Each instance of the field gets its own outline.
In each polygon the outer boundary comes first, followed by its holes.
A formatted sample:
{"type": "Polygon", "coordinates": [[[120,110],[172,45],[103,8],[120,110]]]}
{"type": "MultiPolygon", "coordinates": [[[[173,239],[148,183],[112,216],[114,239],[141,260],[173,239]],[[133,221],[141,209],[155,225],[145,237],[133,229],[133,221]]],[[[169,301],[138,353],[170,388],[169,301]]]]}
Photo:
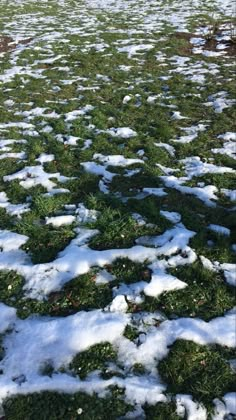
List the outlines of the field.
{"type": "Polygon", "coordinates": [[[236,199],[235,60],[236,40],[234,10],[236,6],[234,0],[76,0],[0,0],[0,419],[11,420],[124,420],[128,419],[145,420],[232,420],[236,418],[236,340],[235,297],[236,275],[236,199]]]}

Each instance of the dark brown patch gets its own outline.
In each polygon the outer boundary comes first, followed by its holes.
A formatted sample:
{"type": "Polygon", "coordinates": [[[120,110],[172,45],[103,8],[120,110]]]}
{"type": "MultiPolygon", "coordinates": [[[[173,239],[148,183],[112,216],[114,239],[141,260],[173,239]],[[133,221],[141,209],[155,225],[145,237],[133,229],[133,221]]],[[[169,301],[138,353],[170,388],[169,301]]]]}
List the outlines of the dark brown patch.
{"type": "Polygon", "coordinates": [[[188,41],[192,38],[197,36],[196,34],[183,32],[177,32],[173,34],[172,33],[172,37],[179,39],[183,39],[188,41]]]}
{"type": "Polygon", "coordinates": [[[0,53],[9,51],[15,48],[16,44],[15,46],[13,39],[11,37],[5,36],[0,36],[0,53]]]}
{"type": "Polygon", "coordinates": [[[17,46],[18,45],[26,45],[33,39],[31,38],[25,39],[20,41],[17,43],[15,43],[13,39],[11,37],[5,36],[0,35],[0,53],[7,52],[14,50],[17,46]]]}
{"type": "Polygon", "coordinates": [[[223,41],[217,42],[215,38],[210,39],[206,40],[206,42],[203,48],[205,50],[211,51],[215,51],[219,52],[220,51],[224,51],[224,55],[233,56],[235,56],[236,54],[236,42],[231,41],[233,40],[227,41],[223,41]],[[226,48],[223,50],[219,50],[218,51],[217,46],[219,43],[223,44],[228,48],[226,48]]]}
{"type": "Polygon", "coordinates": [[[196,35],[191,33],[185,32],[177,32],[170,35],[173,38],[183,41],[182,45],[178,47],[178,53],[184,56],[186,55],[188,56],[192,54],[192,49],[193,47],[190,41],[191,38],[196,37],[196,35]]]}
{"type": "MultiPolygon", "coordinates": [[[[231,56],[235,56],[236,54],[236,40],[223,41],[217,41],[215,36],[219,36],[223,34],[223,31],[219,30],[217,30],[217,32],[213,34],[210,38],[205,37],[206,43],[202,46],[202,50],[205,51],[224,51],[224,55],[231,56]],[[218,50],[217,47],[218,44],[225,44],[226,47],[225,50],[218,50]]],[[[185,41],[183,46],[179,47],[178,51],[184,55],[191,55],[192,53],[193,46],[190,42],[191,37],[192,38],[197,38],[200,36],[199,35],[192,33],[181,32],[178,32],[171,34],[170,37],[185,41]]]]}

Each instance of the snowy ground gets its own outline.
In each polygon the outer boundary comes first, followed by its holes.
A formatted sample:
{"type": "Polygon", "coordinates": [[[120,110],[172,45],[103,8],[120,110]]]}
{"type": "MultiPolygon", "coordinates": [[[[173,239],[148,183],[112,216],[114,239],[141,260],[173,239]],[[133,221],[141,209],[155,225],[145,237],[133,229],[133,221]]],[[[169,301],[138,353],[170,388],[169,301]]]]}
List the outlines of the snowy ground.
{"type": "Polygon", "coordinates": [[[0,335],[0,416],[12,419],[54,418],[89,419],[157,419],[222,420],[236,417],[236,394],[234,386],[235,360],[235,305],[236,267],[235,203],[236,141],[234,107],[235,74],[233,17],[235,5],[233,0],[152,1],[136,0],[69,0],[47,1],[0,0],[0,335]]]}

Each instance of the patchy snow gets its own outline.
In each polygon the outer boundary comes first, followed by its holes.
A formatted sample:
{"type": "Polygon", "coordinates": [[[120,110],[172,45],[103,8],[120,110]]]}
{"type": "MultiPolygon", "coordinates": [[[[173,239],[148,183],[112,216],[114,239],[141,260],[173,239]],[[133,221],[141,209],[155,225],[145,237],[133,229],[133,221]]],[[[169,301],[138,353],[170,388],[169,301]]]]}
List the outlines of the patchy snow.
{"type": "Polygon", "coordinates": [[[181,216],[180,214],[176,212],[172,212],[161,210],[160,213],[161,215],[171,222],[175,224],[180,222],[181,220],[181,216]]]}
{"type": "Polygon", "coordinates": [[[118,50],[120,52],[124,52],[128,53],[128,58],[132,58],[133,55],[139,54],[142,52],[148,51],[154,48],[154,45],[152,44],[138,44],[136,45],[130,45],[122,47],[119,47],[118,50]]]}
{"type": "Polygon", "coordinates": [[[94,106],[90,105],[86,105],[86,106],[78,110],[76,110],[69,112],[66,114],[65,115],[65,121],[68,122],[76,120],[79,117],[83,116],[88,113],[94,109],[94,106]]]}
{"type": "Polygon", "coordinates": [[[155,146],[163,148],[172,156],[175,156],[175,148],[172,146],[166,143],[159,142],[161,143],[155,143],[154,142],[155,146]]]}
{"type": "Polygon", "coordinates": [[[128,308],[128,305],[126,301],[124,296],[123,295],[119,295],[115,297],[111,303],[110,307],[109,305],[109,310],[112,312],[127,312],[128,308]]]}
{"type": "Polygon", "coordinates": [[[29,203],[15,204],[10,203],[9,199],[6,194],[5,192],[0,192],[0,208],[4,208],[8,214],[12,216],[16,216],[20,218],[22,214],[29,211],[30,209],[30,205],[29,203]]]}
{"type": "Polygon", "coordinates": [[[230,229],[227,228],[219,225],[211,224],[208,226],[208,230],[209,229],[215,232],[220,234],[221,235],[230,236],[230,229]]]}
{"type": "Polygon", "coordinates": [[[13,251],[18,249],[27,242],[28,238],[27,236],[18,234],[10,231],[4,230],[0,230],[0,248],[2,252],[6,252],[13,251]]]}
{"type": "Polygon", "coordinates": [[[28,189],[38,185],[41,185],[49,191],[54,190],[52,189],[56,186],[55,182],[51,181],[50,178],[57,179],[59,182],[64,183],[71,178],[68,178],[60,175],[60,173],[49,173],[45,172],[42,166],[38,165],[39,166],[27,166],[23,169],[16,173],[11,175],[4,176],[3,179],[6,182],[10,182],[18,179],[22,181],[20,181],[20,185],[26,189],[28,189]]]}
{"type": "Polygon", "coordinates": [[[154,274],[152,275],[151,282],[144,288],[144,292],[147,296],[151,296],[156,297],[163,293],[164,291],[168,291],[181,289],[186,288],[187,284],[179,280],[171,275],[166,274],[161,271],[155,270],[154,274]]]}
{"type": "Polygon", "coordinates": [[[96,284],[105,284],[110,282],[114,280],[115,280],[115,276],[111,274],[106,270],[104,269],[105,270],[101,270],[96,276],[95,280],[96,284]]]}
{"type": "MultiPolygon", "coordinates": [[[[214,344],[235,347],[235,310],[207,322],[194,316],[183,318],[171,314],[170,319],[158,312],[142,312],[141,307],[152,297],[162,300],[162,294],[186,288],[186,294],[192,286],[174,276],[173,269],[199,261],[202,267],[224,276],[225,282],[232,286],[236,285],[236,267],[231,261],[217,260],[213,241],[202,244],[201,255],[191,248],[192,238],[198,233],[211,231],[225,236],[232,256],[236,248],[228,239],[233,232],[231,223],[236,193],[229,181],[235,174],[232,163],[236,157],[235,148],[236,134],[231,123],[235,100],[231,95],[230,88],[234,80],[234,65],[229,46],[232,29],[228,23],[232,15],[233,0],[229,0],[169,2],[162,1],[86,0],[82,3],[58,0],[56,13],[45,1],[39,2],[37,15],[30,14],[32,0],[9,0],[1,11],[2,35],[12,38],[9,51],[0,53],[2,100],[0,130],[0,153],[2,180],[0,196],[1,222],[6,224],[0,232],[0,271],[17,272],[24,280],[23,292],[28,299],[46,300],[49,294],[61,290],[66,283],[87,272],[99,291],[108,288],[112,295],[105,308],[79,312],[65,317],[31,316],[24,320],[17,318],[16,309],[0,302],[0,324],[1,344],[5,352],[0,362],[0,401],[7,396],[48,390],[73,393],[79,390],[104,396],[111,385],[124,389],[125,401],[134,405],[125,418],[143,419],[145,415],[142,405],[171,401],[158,371],[158,362],[167,356],[171,346],[177,339],[190,340],[203,345],[214,344]],[[116,248],[115,242],[121,234],[119,223],[111,249],[96,250],[89,246],[92,238],[104,233],[90,228],[107,205],[113,210],[113,204],[121,213],[135,220],[131,244],[116,248]],[[74,238],[51,262],[36,264],[31,260],[31,238],[30,224],[44,230],[73,224],[74,238]],[[118,353],[117,361],[106,367],[111,374],[110,379],[103,379],[99,370],[91,372],[84,381],[72,374],[68,366],[76,354],[104,341],[110,342],[118,353]],[[147,267],[129,282],[113,274],[113,265],[120,257],[147,267]],[[210,51],[206,41],[213,31],[210,25],[198,27],[192,35],[192,21],[197,22],[209,13],[209,4],[214,10],[214,19],[222,18],[225,22],[213,36],[217,47],[210,51]],[[181,47],[173,53],[175,38],[190,40],[192,54],[181,47]],[[132,341],[123,335],[126,325],[137,328],[138,337],[132,341]],[[230,217],[227,222],[214,216],[216,209],[230,217]],[[135,374],[134,365],[141,363],[145,369],[145,374],[135,374]],[[51,376],[42,375],[43,369],[50,364],[54,370],[51,376]],[[84,172],[97,175],[91,189],[87,177],[84,172]],[[48,213],[39,205],[41,197],[50,204],[48,213]],[[123,195],[122,178],[128,190],[127,196],[123,195]],[[198,213],[196,230],[194,226],[194,210],[198,213]],[[192,195],[202,201],[191,200],[184,195],[192,195]],[[209,258],[205,257],[205,249],[212,252],[209,258]],[[61,188],[68,181],[67,188],[61,188]]],[[[190,395],[178,394],[172,398],[177,405],[177,414],[190,420],[207,420],[207,410],[190,395]]],[[[235,393],[229,393],[214,400],[215,410],[212,420],[222,420],[227,416],[236,414],[235,393]]],[[[84,414],[79,406],[76,414],[84,414]]]]}
{"type": "Polygon", "coordinates": [[[143,192],[146,194],[150,195],[154,195],[160,197],[167,195],[167,194],[164,190],[163,188],[143,188],[143,192]]]}
{"type": "Polygon", "coordinates": [[[188,420],[206,420],[207,418],[207,412],[206,408],[202,405],[198,403],[194,402],[192,396],[188,395],[184,395],[178,394],[176,395],[177,413],[180,417],[184,417],[186,414],[188,420]]]}
{"type": "Polygon", "coordinates": [[[114,155],[106,156],[97,153],[93,155],[94,160],[95,159],[97,159],[101,162],[102,162],[107,166],[117,166],[124,167],[138,163],[139,163],[143,164],[144,162],[140,159],[125,158],[124,156],[120,155],[114,155]]]}
{"type": "Polygon", "coordinates": [[[112,128],[106,131],[107,133],[113,137],[118,137],[126,139],[131,138],[137,136],[137,133],[132,129],[128,127],[122,127],[118,128],[112,128]]]}
{"type": "Polygon", "coordinates": [[[1,334],[5,332],[11,326],[12,326],[16,319],[16,309],[5,305],[5,304],[0,302],[0,332],[1,334]]]}
{"type": "Polygon", "coordinates": [[[236,264],[224,263],[220,265],[220,268],[224,271],[224,275],[226,279],[227,283],[228,283],[233,286],[236,286],[236,264]]]}
{"type": "Polygon", "coordinates": [[[160,177],[163,181],[166,187],[171,188],[173,188],[179,191],[184,194],[187,194],[194,195],[202,201],[208,206],[212,207],[216,205],[214,201],[211,200],[218,200],[218,198],[216,194],[218,190],[214,185],[210,185],[202,187],[190,187],[182,185],[184,181],[172,175],[173,176],[162,176],[160,177]]]}
{"type": "Polygon", "coordinates": [[[232,190],[223,188],[220,190],[221,192],[222,193],[232,201],[236,201],[236,189],[234,190],[232,190]]]}
{"type": "Polygon", "coordinates": [[[46,224],[51,224],[55,227],[59,227],[65,225],[71,225],[72,223],[76,221],[76,217],[71,215],[62,215],[64,216],[46,217],[46,224]]]}

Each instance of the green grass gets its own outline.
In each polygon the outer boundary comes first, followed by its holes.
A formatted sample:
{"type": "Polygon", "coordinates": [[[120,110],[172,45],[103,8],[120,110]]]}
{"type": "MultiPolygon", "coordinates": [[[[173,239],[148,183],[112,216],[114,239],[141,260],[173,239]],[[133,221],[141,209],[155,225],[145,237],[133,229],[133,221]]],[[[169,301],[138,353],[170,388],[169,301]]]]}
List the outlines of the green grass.
{"type": "Polygon", "coordinates": [[[102,375],[106,375],[106,370],[109,364],[116,361],[117,355],[110,343],[105,343],[105,342],[90,347],[89,350],[82,352],[75,356],[69,366],[73,374],[78,375],[81,379],[85,379],[88,374],[93,371],[98,370],[102,371],[102,375]]]}
{"type": "Polygon", "coordinates": [[[177,415],[176,410],[175,404],[173,403],[159,403],[154,406],[148,406],[144,407],[145,414],[147,420],[167,420],[165,419],[172,420],[177,420],[181,419],[181,417],[177,415]]]}
{"type": "Polygon", "coordinates": [[[222,398],[226,392],[235,392],[235,386],[234,375],[229,365],[218,349],[213,346],[202,346],[188,341],[178,340],[171,348],[168,355],[159,365],[159,370],[163,380],[167,382],[167,391],[174,394],[180,393],[187,394],[191,394],[196,400],[204,403],[209,406],[214,398],[222,398]]]}
{"type": "Polygon", "coordinates": [[[95,418],[99,420],[103,420],[108,417],[113,420],[115,420],[120,416],[124,415],[130,408],[123,400],[122,396],[123,396],[122,390],[121,390],[115,388],[111,390],[111,395],[104,398],[99,398],[94,394],[90,396],[90,395],[84,393],[64,394],[65,393],[47,392],[37,393],[9,398],[5,400],[3,407],[5,412],[6,418],[10,420],[45,420],[49,418],[52,420],[56,420],[68,418],[72,420],[76,420],[80,419],[87,420],[92,420],[95,418]]]}
{"type": "Polygon", "coordinates": [[[1,299],[6,305],[17,307],[17,315],[21,318],[26,318],[32,314],[58,316],[67,316],[75,313],[81,310],[101,309],[108,305],[112,299],[112,293],[110,285],[96,285],[94,279],[96,271],[95,270],[85,275],[80,276],[67,283],[61,291],[52,293],[49,295],[47,300],[40,301],[24,297],[24,279],[13,271],[0,271],[0,285],[1,299]]]}
{"type": "MultiPolygon", "coordinates": [[[[19,217],[10,215],[0,206],[0,227],[30,237],[22,249],[27,252],[34,264],[52,262],[74,237],[76,224],[56,228],[45,223],[47,217],[65,214],[65,205],[84,203],[86,207],[100,212],[97,221],[84,226],[99,231],[89,242],[88,246],[94,250],[119,249],[132,247],[140,236],[160,235],[174,225],[159,214],[161,210],[178,212],[185,227],[197,233],[189,242],[199,258],[202,254],[213,262],[232,263],[236,260],[231,244],[236,244],[234,204],[219,191],[223,188],[235,189],[235,174],[205,174],[185,183],[193,188],[200,182],[218,187],[216,207],[208,207],[195,196],[182,194],[171,188],[165,188],[160,178],[165,172],[156,164],[179,171],[173,175],[186,176],[180,159],[198,155],[201,160],[236,169],[235,160],[225,155],[211,153],[212,149],[222,147],[223,141],[217,137],[228,131],[235,131],[233,106],[219,113],[204,105],[209,96],[223,90],[229,93],[228,99],[235,97],[235,87],[231,57],[208,57],[192,54],[188,36],[163,19],[162,25],[144,30],[143,19],[151,19],[156,12],[154,4],[140,6],[138,13],[136,4],[127,12],[112,13],[108,10],[87,9],[86,14],[78,2],[66,0],[66,7],[55,1],[34,3],[28,0],[21,4],[11,1],[0,4],[0,35],[19,29],[28,34],[36,28],[40,30],[32,35],[34,41],[15,55],[15,64],[42,70],[44,78],[34,78],[28,74],[16,76],[0,86],[0,123],[26,121],[19,113],[38,107],[45,107],[60,114],[58,120],[35,116],[27,121],[33,124],[40,135],[35,137],[14,126],[0,131],[0,138],[27,141],[11,145],[13,152],[26,152],[25,162],[14,159],[0,159],[0,192],[5,192],[11,204],[30,203],[29,211],[19,217]],[[15,173],[26,166],[38,165],[37,159],[41,153],[54,154],[54,160],[44,164],[44,172],[71,177],[66,183],[55,182],[58,188],[67,188],[70,192],[46,197],[47,190],[41,186],[25,189],[18,180],[6,183],[2,177],[15,173]],[[115,174],[109,186],[110,194],[103,194],[99,189],[100,176],[84,172],[81,162],[93,161],[94,153],[109,155],[121,154],[127,158],[137,158],[137,152],[144,149],[144,163],[125,168],[113,166],[106,168],[115,174]],[[191,58],[187,68],[203,62],[203,68],[216,64],[219,72],[212,76],[211,72],[205,74],[205,82],[201,85],[188,79],[184,74],[172,72],[176,67],[171,60],[174,55],[191,58]],[[208,124],[207,130],[190,143],[178,144],[170,141],[185,133],[181,129],[199,123],[208,124]],[[131,58],[116,49],[127,39],[132,43],[153,43],[153,49],[131,58]],[[96,132],[113,127],[129,127],[138,132],[137,136],[129,139],[113,138],[106,132],[96,132]],[[88,103],[95,107],[88,115],[80,116],[68,124],[65,120],[65,113],[85,107],[88,103]],[[163,197],[150,196],[140,199],[135,198],[145,187],[164,188],[167,194],[163,197]],[[229,238],[208,230],[208,224],[219,224],[232,230],[229,238]],[[46,53],[65,56],[53,64],[34,63],[45,58],[46,53]],[[165,142],[175,148],[175,157],[154,143],[165,142]],[[142,227],[131,217],[134,212],[139,213],[147,222],[142,227]],[[107,42],[108,48],[100,52],[88,44],[107,42]],[[64,144],[69,135],[79,137],[77,144],[72,146],[64,144]],[[60,38],[44,41],[50,29],[50,33],[61,31],[60,38]],[[174,110],[189,118],[181,121],[171,119],[174,110]],[[131,177],[125,176],[127,169],[141,169],[131,177]],[[149,95],[159,95],[153,105],[147,102],[149,95]],[[91,147],[82,151],[86,139],[92,139],[91,147]],[[98,73],[109,77],[109,83],[96,77],[98,73]],[[3,103],[9,98],[15,101],[11,108],[3,103]],[[131,65],[129,72],[120,70],[120,65],[131,65]],[[124,95],[132,95],[131,101],[124,105],[124,95]],[[167,57],[163,63],[157,57],[162,52],[167,57]],[[51,128],[50,132],[43,132],[45,121],[51,128]],[[29,22],[32,15],[36,17],[31,29],[29,22]],[[73,77],[74,81],[70,85],[63,82],[73,77]],[[96,85],[99,89],[81,90],[81,86],[86,89],[96,85]],[[92,15],[91,27],[87,26],[88,20],[92,15]],[[172,76],[169,80],[161,80],[166,75],[172,76]],[[141,11],[143,6],[147,7],[144,16],[141,11]],[[69,66],[69,71],[58,68],[69,66]],[[58,140],[57,134],[62,136],[62,142],[58,140]]],[[[41,301],[25,297],[25,279],[13,271],[0,270],[0,301],[16,308],[18,317],[24,319],[34,314],[38,316],[65,317],[83,310],[104,309],[113,299],[113,289],[122,283],[131,284],[140,281],[149,282],[152,274],[148,266],[151,262],[133,262],[126,258],[119,258],[104,268],[115,277],[115,281],[99,286],[94,282],[99,267],[94,267],[86,274],[72,279],[62,289],[50,294],[41,301]]],[[[168,402],[142,406],[147,420],[177,420],[175,393],[192,394],[195,401],[204,402],[210,414],[212,407],[212,400],[233,389],[233,377],[227,360],[235,357],[232,351],[221,346],[201,346],[191,342],[178,340],[171,348],[168,356],[159,364],[160,378],[167,383],[168,402]]],[[[212,272],[204,268],[199,259],[192,264],[169,269],[170,274],[187,283],[187,288],[164,293],[157,298],[141,295],[143,302],[139,304],[129,303],[128,313],[161,312],[168,319],[183,317],[200,318],[207,321],[223,315],[235,305],[235,290],[226,283],[223,272],[212,272]]],[[[81,393],[67,394],[52,392],[14,396],[3,401],[6,420],[67,419],[122,419],[131,408],[125,401],[123,391],[115,388],[105,398],[81,393]]],[[[72,374],[83,379],[97,368],[104,379],[121,375],[116,348],[105,342],[91,347],[75,356],[70,367],[72,374]]],[[[186,27],[193,35],[201,26],[225,23],[226,16],[214,17],[215,5],[203,3],[186,18],[186,27]]],[[[140,330],[131,320],[123,332],[123,336],[137,344],[140,330]]],[[[173,0],[161,0],[157,7],[169,7],[172,14],[178,14],[181,6],[173,0]]],[[[1,73],[12,68],[12,55],[8,53],[0,57],[1,73]]],[[[141,375],[147,373],[143,365],[135,362],[130,369],[128,375],[141,375]]],[[[52,365],[45,363],[41,373],[50,377],[55,373],[52,365]]],[[[0,338],[0,360],[6,353],[3,334],[0,338]]]]}

